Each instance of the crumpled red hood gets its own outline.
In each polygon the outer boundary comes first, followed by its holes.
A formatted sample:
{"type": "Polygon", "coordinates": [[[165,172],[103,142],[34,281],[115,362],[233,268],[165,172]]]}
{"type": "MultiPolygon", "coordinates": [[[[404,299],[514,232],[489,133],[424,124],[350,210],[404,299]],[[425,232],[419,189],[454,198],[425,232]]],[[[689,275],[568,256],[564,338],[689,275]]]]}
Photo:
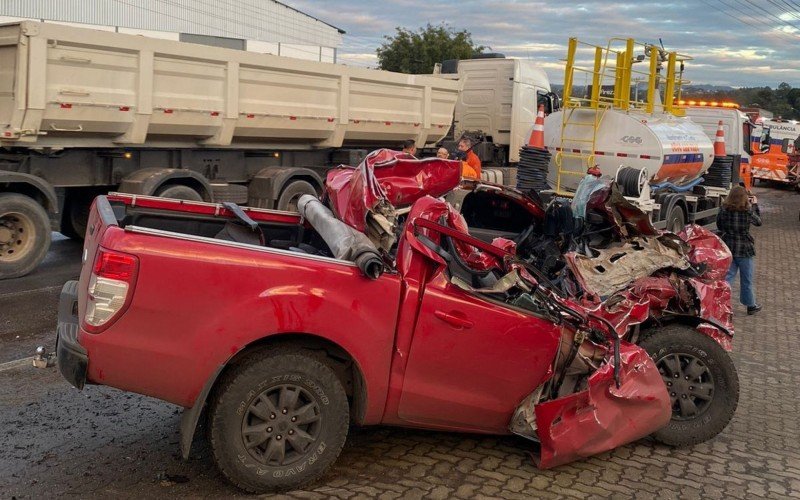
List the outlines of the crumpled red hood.
{"type": "MultiPolygon", "coordinates": [[[[678,235],[692,246],[688,256],[692,263],[705,265],[705,272],[699,277],[688,280],[693,289],[699,302],[700,316],[704,318],[713,319],[733,333],[733,313],[731,305],[731,291],[730,286],[724,279],[732,260],[731,252],[719,237],[705,228],[695,225],[689,225],[678,235]]],[[[713,338],[728,351],[732,350],[732,338],[709,324],[701,324],[696,328],[701,332],[713,338]]]]}
{"type": "MultiPolygon", "coordinates": [[[[640,266],[629,266],[630,272],[622,277],[615,291],[607,297],[597,297],[597,291],[587,285],[590,277],[596,282],[613,274],[604,272],[601,276],[594,271],[595,265],[614,266],[625,261],[604,262],[572,252],[563,255],[581,291],[590,292],[581,296],[581,304],[594,313],[608,320],[621,331],[667,311],[702,317],[726,329],[728,333],[710,324],[701,322],[697,327],[699,331],[711,337],[727,350],[731,351],[733,327],[729,285],[724,279],[732,259],[730,252],[720,238],[709,230],[697,225],[688,225],[678,234],[655,230],[644,212],[626,200],[614,183],[607,183],[605,187],[589,192],[585,205],[611,223],[619,242],[651,239],[651,249],[647,250],[640,266]],[[660,253],[659,257],[671,254],[671,258],[647,259],[654,252],[660,253]],[[688,262],[700,273],[696,276],[689,276],[688,262]],[[653,245],[652,240],[657,240],[665,246],[653,245]],[[584,266],[577,266],[578,259],[582,260],[584,266]]],[[[633,254],[619,245],[607,253],[613,254],[613,260],[633,254]]]]}
{"type": "Polygon", "coordinates": [[[340,166],[327,172],[326,191],[332,209],[339,219],[358,230],[365,231],[367,214],[371,211],[378,209],[379,205],[387,203],[396,209],[408,206],[425,196],[439,197],[455,189],[460,182],[460,165],[458,161],[435,158],[417,159],[408,154],[387,149],[380,149],[370,153],[358,167],[340,166]]]}
{"type": "MultiPolygon", "coordinates": [[[[587,379],[586,386],[570,394],[533,405],[535,431],[541,443],[541,451],[537,461],[540,468],[549,468],[606,451],[648,435],[668,424],[672,414],[671,403],[667,388],[654,362],[644,349],[624,340],[619,340],[619,386],[615,376],[614,347],[609,346],[603,362],[587,379]]],[[[676,289],[669,276],[648,276],[637,281],[612,303],[577,302],[568,298],[558,299],[574,310],[583,312],[589,320],[592,312],[609,320],[618,334],[627,331],[629,325],[645,321],[653,308],[662,310],[681,293],[687,294],[676,289]]],[[[452,206],[441,200],[425,197],[416,202],[409,214],[397,262],[401,276],[406,274],[412,262],[411,255],[416,252],[440,266],[448,266],[447,262],[432,245],[441,245],[441,235],[429,225],[422,224],[435,222],[462,233],[467,234],[452,206]]],[[[715,243],[711,237],[698,242],[697,255],[703,255],[715,243]]],[[[507,271],[514,261],[504,258],[494,260],[494,265],[507,271]]]]}
{"type": "Polygon", "coordinates": [[[667,269],[636,279],[626,287],[602,302],[597,296],[585,295],[579,300],[583,307],[611,322],[619,331],[624,332],[631,326],[642,323],[652,316],[658,317],[666,311],[673,313],[688,313],[710,321],[726,329],[727,333],[709,323],[699,323],[697,329],[715,340],[727,351],[732,350],[732,335],[734,331],[730,285],[723,279],[732,259],[730,252],[719,237],[703,227],[690,224],[678,236],[689,245],[685,256],[691,263],[703,270],[701,275],[694,277],[681,276],[667,269]]]}

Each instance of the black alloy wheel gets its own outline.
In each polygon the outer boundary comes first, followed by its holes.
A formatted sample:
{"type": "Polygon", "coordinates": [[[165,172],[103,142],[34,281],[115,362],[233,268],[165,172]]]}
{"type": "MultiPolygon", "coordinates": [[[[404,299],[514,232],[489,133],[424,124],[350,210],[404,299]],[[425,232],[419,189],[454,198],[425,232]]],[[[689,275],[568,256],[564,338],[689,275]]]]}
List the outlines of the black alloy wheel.
{"type": "Polygon", "coordinates": [[[242,437],[245,447],[253,458],[265,465],[278,466],[290,465],[303,458],[319,437],[322,426],[322,417],[318,403],[306,389],[292,384],[284,384],[269,388],[254,398],[245,413],[242,423],[242,437]]]}
{"type": "Polygon", "coordinates": [[[656,364],[667,387],[672,404],[673,419],[678,421],[694,419],[706,412],[712,403],[714,395],[714,378],[708,367],[699,359],[691,354],[681,353],[670,353],[657,361],[656,364]]]}

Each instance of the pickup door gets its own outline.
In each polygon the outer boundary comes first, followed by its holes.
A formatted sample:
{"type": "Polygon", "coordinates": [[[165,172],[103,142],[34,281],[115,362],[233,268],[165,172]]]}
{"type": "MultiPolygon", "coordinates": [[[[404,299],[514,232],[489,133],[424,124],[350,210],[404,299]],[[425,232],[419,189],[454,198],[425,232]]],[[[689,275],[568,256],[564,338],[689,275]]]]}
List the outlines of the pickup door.
{"type": "MultiPolygon", "coordinates": [[[[445,267],[441,266],[426,285],[412,342],[397,415],[408,422],[430,426],[457,426],[464,430],[482,432],[505,433],[517,405],[550,375],[550,368],[559,344],[560,328],[550,321],[480,297],[450,284],[445,267]]],[[[474,238],[465,235],[457,239],[467,243],[474,238]]]]}

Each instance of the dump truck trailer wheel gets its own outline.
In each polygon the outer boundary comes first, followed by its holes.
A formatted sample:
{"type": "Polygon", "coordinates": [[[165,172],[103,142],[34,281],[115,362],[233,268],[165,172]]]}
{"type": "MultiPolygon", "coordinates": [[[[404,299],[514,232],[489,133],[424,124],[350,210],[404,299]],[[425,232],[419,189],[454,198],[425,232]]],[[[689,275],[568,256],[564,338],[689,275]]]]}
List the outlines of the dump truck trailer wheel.
{"type": "Polygon", "coordinates": [[[37,201],[25,195],[14,193],[0,193],[0,279],[20,277],[31,272],[44,260],[51,242],[51,231],[49,219],[46,211],[37,201]]]}
{"type": "Polygon", "coordinates": [[[297,212],[297,203],[300,197],[305,194],[309,194],[315,197],[319,195],[313,185],[306,181],[302,180],[294,180],[285,187],[279,198],[277,205],[277,210],[297,212]]]}
{"type": "Polygon", "coordinates": [[[95,197],[103,193],[95,190],[89,191],[77,191],[69,193],[63,208],[63,213],[60,230],[63,235],[77,241],[83,241],[86,231],[92,203],[95,197]]]}
{"type": "Polygon", "coordinates": [[[730,356],[717,342],[688,325],[672,324],[649,331],[639,343],[648,353],[655,362],[664,381],[672,403],[672,418],[666,426],[652,434],[657,441],[673,446],[689,446],[709,440],[721,432],[730,422],[738,405],[739,393],[739,383],[737,371],[730,356]]]}
{"type": "Polygon", "coordinates": [[[204,201],[202,195],[192,188],[184,185],[172,184],[160,188],[156,191],[155,196],[190,201],[195,201],[200,202],[204,201]]]}

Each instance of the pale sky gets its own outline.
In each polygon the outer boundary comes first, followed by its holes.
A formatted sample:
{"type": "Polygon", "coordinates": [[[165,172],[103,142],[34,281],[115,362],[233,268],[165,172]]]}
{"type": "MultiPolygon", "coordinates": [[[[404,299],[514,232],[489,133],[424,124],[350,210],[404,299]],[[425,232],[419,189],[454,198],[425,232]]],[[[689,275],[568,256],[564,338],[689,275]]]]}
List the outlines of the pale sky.
{"type": "Polygon", "coordinates": [[[353,65],[376,66],[375,48],[380,45],[383,35],[392,34],[396,25],[411,28],[444,22],[455,28],[471,31],[475,42],[507,55],[536,60],[547,70],[553,83],[561,83],[567,39],[573,36],[590,43],[604,45],[609,37],[633,37],[640,41],[658,44],[660,37],[666,49],[679,51],[693,56],[695,60],[686,66],[686,77],[696,83],[738,86],[776,86],[783,81],[800,88],[800,0],[685,0],[612,2],[608,1],[535,1],[463,0],[459,1],[405,0],[384,1],[378,0],[286,0],[288,4],[345,30],[344,43],[339,52],[340,62],[353,65]]]}

